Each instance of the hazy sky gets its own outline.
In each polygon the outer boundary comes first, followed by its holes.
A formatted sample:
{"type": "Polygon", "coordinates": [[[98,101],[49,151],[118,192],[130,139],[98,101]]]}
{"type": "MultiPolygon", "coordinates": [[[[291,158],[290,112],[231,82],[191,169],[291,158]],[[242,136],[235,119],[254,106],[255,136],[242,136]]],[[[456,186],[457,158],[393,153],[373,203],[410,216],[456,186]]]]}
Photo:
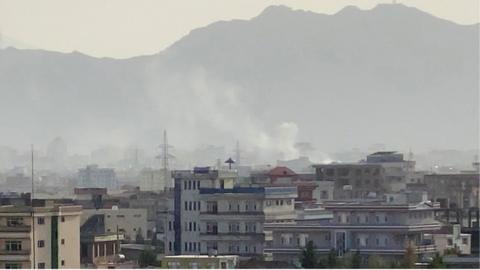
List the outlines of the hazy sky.
{"type": "MultiPolygon", "coordinates": [[[[355,5],[363,9],[369,9],[380,3],[391,3],[391,1],[304,0],[206,0],[202,1],[166,0],[78,0],[74,1],[60,0],[29,1],[19,0],[0,0],[0,31],[4,44],[8,43],[19,44],[23,47],[38,48],[64,52],[79,51],[90,55],[122,58],[144,54],[153,54],[167,47],[195,28],[202,27],[218,20],[249,19],[257,15],[267,6],[282,4],[297,9],[310,10],[319,13],[331,14],[348,5],[355,5]]],[[[416,7],[431,14],[462,24],[471,24],[479,22],[479,0],[397,0],[398,3],[416,7]]]]}

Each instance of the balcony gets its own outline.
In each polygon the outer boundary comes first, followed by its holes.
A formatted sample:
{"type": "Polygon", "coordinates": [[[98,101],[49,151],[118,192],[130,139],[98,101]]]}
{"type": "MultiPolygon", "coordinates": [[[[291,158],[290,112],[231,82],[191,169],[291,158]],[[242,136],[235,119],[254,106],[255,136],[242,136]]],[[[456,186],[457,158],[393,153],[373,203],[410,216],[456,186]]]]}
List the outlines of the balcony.
{"type": "Polygon", "coordinates": [[[250,240],[259,241],[264,241],[265,237],[265,233],[243,233],[237,232],[239,233],[201,233],[200,236],[201,240],[206,241],[252,241],[250,240]]]}
{"type": "Polygon", "coordinates": [[[0,232],[30,232],[31,230],[31,226],[29,225],[17,225],[15,226],[0,226],[0,232]]]}
{"type": "Polygon", "coordinates": [[[0,249],[0,255],[28,255],[30,254],[30,250],[13,250],[15,251],[10,250],[6,250],[2,249],[1,251],[0,249]]]}

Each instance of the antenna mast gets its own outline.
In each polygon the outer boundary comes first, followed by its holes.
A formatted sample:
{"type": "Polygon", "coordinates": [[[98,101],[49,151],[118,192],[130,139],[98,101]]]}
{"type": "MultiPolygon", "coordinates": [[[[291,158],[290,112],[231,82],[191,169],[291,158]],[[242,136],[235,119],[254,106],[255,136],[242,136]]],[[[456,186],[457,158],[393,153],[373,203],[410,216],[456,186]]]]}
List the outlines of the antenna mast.
{"type": "Polygon", "coordinates": [[[237,139],[236,145],[236,149],[235,153],[236,155],[235,160],[236,158],[235,162],[237,165],[238,166],[240,165],[241,155],[240,145],[238,140],[237,139]]]}
{"type": "Polygon", "coordinates": [[[174,156],[168,153],[168,149],[174,147],[170,145],[169,146],[167,136],[167,132],[168,131],[164,130],[163,135],[163,143],[158,147],[161,148],[161,154],[156,157],[156,158],[161,159],[162,163],[162,168],[164,175],[164,181],[167,181],[169,174],[168,176],[169,164],[169,158],[174,158],[174,156]]]}

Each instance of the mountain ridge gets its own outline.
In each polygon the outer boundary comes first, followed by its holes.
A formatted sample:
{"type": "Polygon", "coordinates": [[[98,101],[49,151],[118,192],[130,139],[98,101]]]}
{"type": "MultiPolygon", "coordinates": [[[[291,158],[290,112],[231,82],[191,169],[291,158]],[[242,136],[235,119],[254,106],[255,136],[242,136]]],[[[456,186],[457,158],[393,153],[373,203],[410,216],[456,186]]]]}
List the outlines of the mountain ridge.
{"type": "Polygon", "coordinates": [[[84,147],[108,143],[119,144],[140,142],[150,145],[158,143],[163,127],[171,130],[173,140],[191,147],[200,143],[232,144],[237,139],[280,158],[294,156],[293,143],[300,140],[311,141],[320,149],[345,147],[382,142],[397,148],[415,146],[479,147],[476,141],[478,112],[478,82],[474,79],[479,67],[472,56],[478,55],[477,24],[468,26],[453,23],[399,4],[366,10],[346,8],[333,15],[293,10],[287,7],[270,7],[250,20],[221,21],[194,30],[159,53],[123,59],[93,57],[79,53],[63,53],[10,49],[0,50],[0,87],[3,98],[0,102],[0,123],[9,142],[16,143],[33,140],[35,134],[44,141],[60,135],[84,147]],[[391,17],[391,9],[403,16],[391,17]],[[330,132],[326,133],[319,123],[324,123],[330,132]],[[15,114],[22,124],[9,118],[15,114]],[[42,135],[34,131],[45,129],[42,135]],[[465,131],[459,135],[455,130],[465,131]]]}

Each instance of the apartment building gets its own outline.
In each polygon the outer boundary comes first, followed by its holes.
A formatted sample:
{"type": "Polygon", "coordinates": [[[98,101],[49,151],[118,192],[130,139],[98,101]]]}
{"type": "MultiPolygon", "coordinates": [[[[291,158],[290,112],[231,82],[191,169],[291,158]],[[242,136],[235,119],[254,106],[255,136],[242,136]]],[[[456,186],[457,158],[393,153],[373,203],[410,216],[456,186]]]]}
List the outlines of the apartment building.
{"type": "Polygon", "coordinates": [[[206,168],[197,168],[192,171],[177,171],[173,173],[175,180],[175,198],[173,220],[169,221],[167,234],[166,249],[166,254],[207,254],[212,251],[221,254],[234,254],[246,258],[263,254],[263,247],[266,236],[262,225],[266,222],[276,222],[289,223],[294,222],[296,216],[294,206],[294,201],[297,196],[297,187],[242,187],[235,185],[236,171],[219,171],[206,168]]]}
{"type": "Polygon", "coordinates": [[[385,171],[381,164],[351,163],[333,163],[331,164],[318,164],[312,166],[315,167],[317,187],[314,193],[317,197],[315,199],[319,202],[330,200],[355,199],[360,199],[370,197],[379,197],[389,190],[385,182],[385,171]]]}
{"type": "Polygon", "coordinates": [[[58,205],[51,202],[36,202],[36,207],[7,205],[0,207],[0,268],[12,269],[15,268],[80,268],[80,217],[82,210],[81,206],[69,205],[58,205]]]}
{"type": "Polygon", "coordinates": [[[372,201],[358,201],[335,201],[324,204],[325,210],[333,215],[329,222],[316,222],[297,220],[297,224],[267,224],[265,228],[273,231],[273,244],[264,251],[273,254],[273,259],[287,261],[293,264],[297,263],[302,249],[309,241],[313,241],[318,253],[327,253],[332,249],[337,250],[337,255],[342,256],[347,252],[359,250],[363,256],[378,254],[385,259],[397,259],[404,256],[406,248],[410,245],[414,247],[416,253],[420,256],[429,256],[436,252],[435,246],[429,239],[425,238],[425,234],[434,232],[440,229],[440,224],[434,218],[434,210],[439,208],[438,204],[427,202],[419,202],[414,204],[404,203],[372,201]]]}
{"type": "Polygon", "coordinates": [[[406,189],[406,184],[412,181],[412,179],[418,179],[419,174],[415,173],[415,168],[416,162],[412,160],[405,160],[403,154],[395,151],[382,151],[373,153],[367,156],[366,163],[373,164],[380,164],[384,168],[385,174],[385,182],[388,186],[390,192],[399,192],[406,189]]]}

